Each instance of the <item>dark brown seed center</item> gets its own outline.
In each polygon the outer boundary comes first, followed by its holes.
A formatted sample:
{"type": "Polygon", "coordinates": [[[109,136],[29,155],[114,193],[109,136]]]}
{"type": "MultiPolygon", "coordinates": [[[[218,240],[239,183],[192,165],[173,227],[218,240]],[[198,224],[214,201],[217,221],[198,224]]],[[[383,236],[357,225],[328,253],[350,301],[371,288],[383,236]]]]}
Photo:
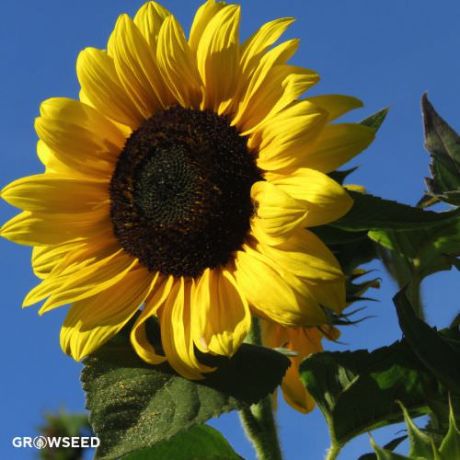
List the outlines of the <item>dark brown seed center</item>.
{"type": "Polygon", "coordinates": [[[201,111],[175,106],[155,114],[131,135],[119,157],[110,185],[111,211],[114,232],[122,247],[151,271],[158,271],[166,275],[197,277],[207,268],[214,268],[227,264],[235,250],[240,248],[248,233],[253,212],[250,190],[253,183],[262,179],[253,154],[248,151],[246,138],[230,125],[227,119],[209,111],[201,111]]]}

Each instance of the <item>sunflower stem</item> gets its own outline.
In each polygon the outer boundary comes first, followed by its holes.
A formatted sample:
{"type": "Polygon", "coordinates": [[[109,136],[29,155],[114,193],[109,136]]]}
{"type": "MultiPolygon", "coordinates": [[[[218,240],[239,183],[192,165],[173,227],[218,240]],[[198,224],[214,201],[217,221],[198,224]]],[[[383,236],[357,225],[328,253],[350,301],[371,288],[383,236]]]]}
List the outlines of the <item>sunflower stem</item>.
{"type": "Polygon", "coordinates": [[[334,444],[328,449],[325,460],[336,460],[340,451],[341,451],[341,446],[337,445],[338,444],[334,444]]]}
{"type": "MultiPolygon", "coordinates": [[[[257,460],[282,460],[282,456],[272,402],[272,396],[269,395],[257,403],[240,411],[240,419],[247,436],[253,445],[257,455],[257,460]]],[[[260,327],[258,319],[254,318],[251,330],[247,337],[246,342],[258,345],[262,345],[260,327]]]]}

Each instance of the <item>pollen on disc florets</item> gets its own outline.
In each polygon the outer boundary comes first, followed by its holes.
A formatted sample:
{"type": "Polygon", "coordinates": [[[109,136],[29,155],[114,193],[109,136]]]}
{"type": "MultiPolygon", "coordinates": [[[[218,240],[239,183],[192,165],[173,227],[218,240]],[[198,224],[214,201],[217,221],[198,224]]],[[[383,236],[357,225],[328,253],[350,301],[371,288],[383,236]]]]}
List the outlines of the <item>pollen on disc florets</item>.
{"type": "Polygon", "coordinates": [[[209,111],[202,111],[175,106],[156,113],[132,133],[118,159],[110,185],[111,215],[114,232],[122,247],[151,271],[158,271],[166,275],[197,277],[206,269],[224,265],[229,261],[234,251],[240,248],[248,233],[253,209],[250,192],[253,183],[262,179],[255,162],[254,154],[248,151],[246,138],[230,125],[228,119],[209,111]]]}

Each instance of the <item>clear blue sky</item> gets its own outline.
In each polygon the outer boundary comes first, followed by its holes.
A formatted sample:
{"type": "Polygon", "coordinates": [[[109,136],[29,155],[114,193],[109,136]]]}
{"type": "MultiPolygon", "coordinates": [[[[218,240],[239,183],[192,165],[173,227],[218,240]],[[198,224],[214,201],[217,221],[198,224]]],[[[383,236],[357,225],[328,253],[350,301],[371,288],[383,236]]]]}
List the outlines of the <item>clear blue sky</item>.
{"type": "MultiPolygon", "coordinates": [[[[368,192],[414,204],[421,195],[424,187],[423,178],[428,172],[428,157],[423,149],[419,99],[422,93],[428,91],[435,106],[456,128],[460,129],[460,36],[458,30],[459,0],[445,0],[436,6],[429,0],[389,0],[385,1],[353,0],[251,0],[243,3],[242,37],[246,36],[263,22],[280,16],[293,16],[298,19],[288,35],[301,37],[301,48],[294,60],[296,64],[315,69],[321,74],[322,80],[312,93],[342,93],[361,97],[366,107],[350,117],[358,120],[385,106],[390,106],[391,111],[376,141],[367,152],[353,162],[361,167],[350,180],[366,185],[368,192]]],[[[13,179],[41,171],[35,155],[36,136],[32,126],[41,100],[53,96],[77,96],[78,90],[74,67],[78,51],[87,46],[104,47],[117,15],[124,12],[133,13],[143,1],[101,0],[2,0],[2,25],[0,29],[0,185],[4,186],[13,179]]],[[[3,290],[1,335],[2,369],[0,382],[2,415],[0,419],[0,459],[34,459],[34,451],[11,449],[11,437],[33,435],[44,411],[65,407],[71,410],[83,410],[84,398],[79,382],[80,365],[63,355],[58,344],[59,328],[64,316],[64,309],[39,317],[35,308],[20,310],[23,295],[37,282],[30,269],[30,249],[0,240],[0,278],[3,290]]],[[[341,349],[374,348],[388,344],[400,337],[391,300],[396,288],[379,267],[374,264],[383,280],[381,291],[374,293],[380,302],[368,305],[367,313],[376,317],[343,332],[341,349]]],[[[328,445],[326,426],[318,410],[304,417],[281,403],[278,418],[286,460],[308,459],[321,460],[328,445]]],[[[437,274],[424,283],[424,293],[428,319],[433,325],[445,326],[458,308],[458,272],[437,274]]],[[[237,451],[247,459],[253,459],[252,450],[244,439],[235,414],[229,414],[212,423],[221,430],[237,451]]],[[[163,4],[174,12],[187,28],[199,1],[166,0],[163,4]]],[[[366,435],[350,443],[340,458],[352,460],[370,449],[366,435]]],[[[398,428],[390,427],[374,434],[380,443],[389,440],[398,428]]],[[[2,202],[0,206],[0,222],[4,221],[16,212],[2,202]]]]}

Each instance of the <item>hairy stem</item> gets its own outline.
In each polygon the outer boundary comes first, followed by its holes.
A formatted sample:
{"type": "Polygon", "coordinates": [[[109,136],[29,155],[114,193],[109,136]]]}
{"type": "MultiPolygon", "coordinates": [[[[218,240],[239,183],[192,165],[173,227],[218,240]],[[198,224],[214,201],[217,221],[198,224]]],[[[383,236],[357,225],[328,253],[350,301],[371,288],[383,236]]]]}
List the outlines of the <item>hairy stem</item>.
{"type": "MultiPolygon", "coordinates": [[[[247,436],[253,445],[257,455],[257,460],[282,460],[282,457],[272,403],[271,394],[259,401],[259,402],[241,410],[240,411],[240,419],[247,436]]],[[[252,329],[245,341],[257,345],[261,345],[261,335],[260,326],[258,320],[254,317],[252,329]]]]}
{"type": "Polygon", "coordinates": [[[341,449],[340,445],[334,444],[328,449],[325,459],[326,460],[336,460],[341,449]]]}

